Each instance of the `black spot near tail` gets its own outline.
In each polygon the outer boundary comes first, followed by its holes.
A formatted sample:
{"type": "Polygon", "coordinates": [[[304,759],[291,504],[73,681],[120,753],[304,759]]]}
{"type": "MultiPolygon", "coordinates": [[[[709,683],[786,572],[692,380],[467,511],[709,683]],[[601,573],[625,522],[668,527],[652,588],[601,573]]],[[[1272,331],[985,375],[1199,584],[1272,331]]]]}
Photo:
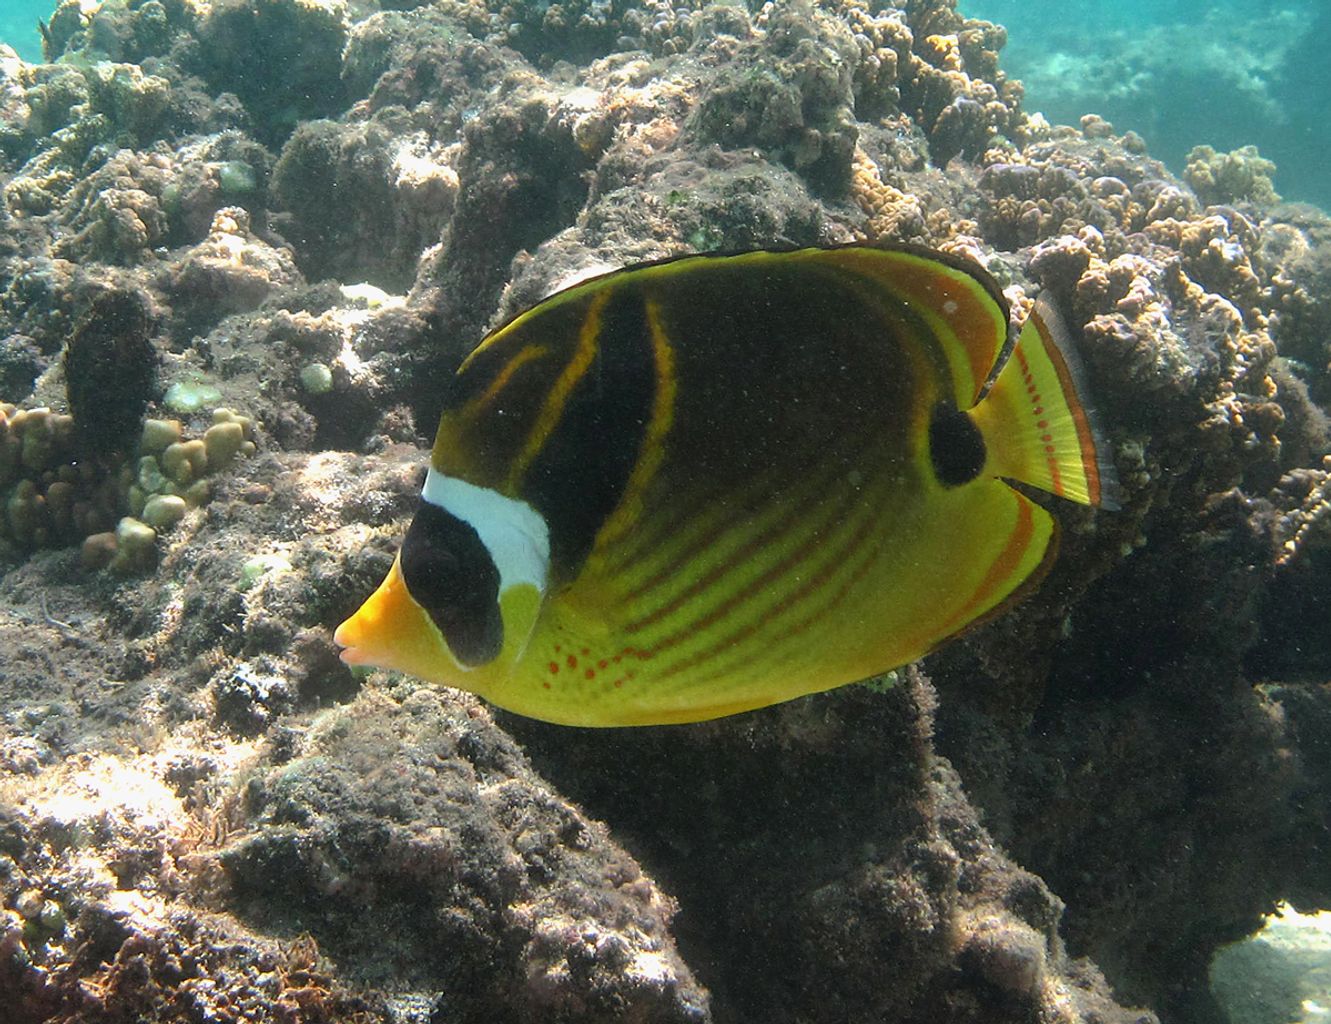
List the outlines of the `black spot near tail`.
{"type": "Polygon", "coordinates": [[[932,466],[937,479],[946,487],[958,486],[976,478],[982,472],[986,458],[986,451],[983,438],[969,415],[941,402],[935,409],[929,427],[929,447],[932,466]]]}

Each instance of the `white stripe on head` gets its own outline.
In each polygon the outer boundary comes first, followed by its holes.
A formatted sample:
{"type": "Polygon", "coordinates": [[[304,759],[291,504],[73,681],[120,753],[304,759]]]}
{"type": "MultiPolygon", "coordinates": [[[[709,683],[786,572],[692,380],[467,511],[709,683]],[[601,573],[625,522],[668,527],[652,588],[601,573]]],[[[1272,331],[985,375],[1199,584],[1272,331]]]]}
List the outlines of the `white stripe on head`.
{"type": "Polygon", "coordinates": [[[544,518],[527,503],[440,473],[431,467],[428,471],[422,494],[425,500],[443,509],[473,527],[492,558],[500,576],[500,594],[518,583],[532,583],[541,593],[545,593],[549,564],[549,530],[544,518]]]}

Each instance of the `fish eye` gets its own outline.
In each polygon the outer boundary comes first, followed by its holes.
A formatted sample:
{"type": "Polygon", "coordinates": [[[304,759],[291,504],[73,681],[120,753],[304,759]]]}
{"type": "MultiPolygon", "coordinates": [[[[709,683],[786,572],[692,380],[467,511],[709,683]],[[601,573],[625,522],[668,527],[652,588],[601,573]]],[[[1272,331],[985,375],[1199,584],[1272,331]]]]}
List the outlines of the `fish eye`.
{"type": "Polygon", "coordinates": [[[401,573],[408,592],[439,629],[455,658],[464,666],[472,667],[492,661],[501,652],[503,641],[503,624],[498,601],[500,576],[490,554],[474,527],[435,504],[422,500],[404,539],[400,556],[401,573]]]}
{"type": "Polygon", "coordinates": [[[960,486],[976,478],[983,469],[986,457],[984,440],[969,414],[945,403],[940,403],[934,408],[929,427],[929,451],[934,474],[944,487],[960,486]]]}

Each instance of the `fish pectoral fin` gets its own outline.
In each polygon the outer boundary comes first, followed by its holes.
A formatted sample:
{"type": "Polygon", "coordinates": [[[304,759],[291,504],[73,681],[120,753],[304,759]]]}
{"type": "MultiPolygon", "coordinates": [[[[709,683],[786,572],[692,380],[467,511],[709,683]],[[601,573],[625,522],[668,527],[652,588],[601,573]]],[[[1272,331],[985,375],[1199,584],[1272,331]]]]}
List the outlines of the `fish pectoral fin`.
{"type": "Polygon", "coordinates": [[[613,635],[618,618],[613,601],[605,600],[606,589],[597,585],[595,579],[580,578],[576,583],[547,598],[544,612],[546,629],[553,628],[566,635],[590,642],[603,642],[613,635]]]}

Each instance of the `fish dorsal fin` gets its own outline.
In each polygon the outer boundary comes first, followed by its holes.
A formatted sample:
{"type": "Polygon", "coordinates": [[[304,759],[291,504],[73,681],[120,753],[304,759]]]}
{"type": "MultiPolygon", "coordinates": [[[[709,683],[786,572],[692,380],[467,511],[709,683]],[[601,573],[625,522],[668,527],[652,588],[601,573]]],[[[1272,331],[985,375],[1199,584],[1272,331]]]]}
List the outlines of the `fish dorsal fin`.
{"type": "Polygon", "coordinates": [[[460,374],[476,363],[507,349],[531,319],[558,309],[577,309],[611,283],[626,276],[665,278],[690,270],[709,260],[742,261],[759,265],[767,261],[804,261],[834,272],[850,273],[868,282],[879,300],[889,303],[938,339],[939,349],[947,361],[958,409],[974,406],[996,368],[1009,338],[1009,306],[997,282],[971,258],[906,243],[851,244],[818,247],[679,255],[640,264],[587,278],[525,311],[492,332],[464,362],[460,374]]]}
{"type": "Polygon", "coordinates": [[[892,304],[938,341],[938,350],[946,361],[956,408],[968,409],[976,403],[1000,358],[1009,336],[1008,305],[996,281],[971,260],[938,251],[903,244],[892,246],[852,246],[808,251],[809,258],[829,267],[850,272],[871,282],[882,298],[892,304]]]}

